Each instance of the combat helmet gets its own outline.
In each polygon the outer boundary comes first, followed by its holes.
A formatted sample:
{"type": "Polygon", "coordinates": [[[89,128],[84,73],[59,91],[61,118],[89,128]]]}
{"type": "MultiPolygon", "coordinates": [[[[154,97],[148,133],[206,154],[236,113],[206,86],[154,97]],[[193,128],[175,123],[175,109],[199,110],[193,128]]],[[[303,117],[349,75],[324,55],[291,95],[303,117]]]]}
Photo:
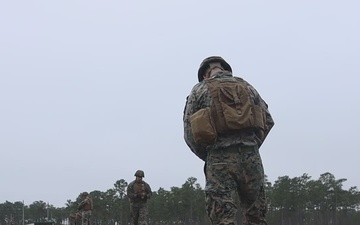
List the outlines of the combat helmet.
{"type": "Polygon", "coordinates": [[[198,70],[198,81],[200,82],[204,79],[203,77],[204,73],[209,66],[209,64],[215,62],[219,62],[226,71],[232,72],[232,68],[231,67],[222,57],[218,56],[212,56],[205,58],[200,65],[200,66],[198,70]]]}
{"type": "Polygon", "coordinates": [[[140,177],[144,177],[144,171],[140,170],[138,170],[136,171],[134,176],[140,177]]]}

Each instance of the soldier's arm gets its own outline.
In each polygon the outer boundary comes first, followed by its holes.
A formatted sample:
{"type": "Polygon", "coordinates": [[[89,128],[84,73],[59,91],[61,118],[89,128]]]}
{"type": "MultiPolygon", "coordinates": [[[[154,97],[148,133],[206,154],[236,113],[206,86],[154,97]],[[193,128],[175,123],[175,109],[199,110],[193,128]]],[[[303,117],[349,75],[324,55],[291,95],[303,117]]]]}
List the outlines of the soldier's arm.
{"type": "Polygon", "coordinates": [[[93,200],[91,199],[89,199],[89,202],[91,206],[91,210],[93,210],[93,200]]]}
{"type": "Polygon", "coordinates": [[[152,192],[151,188],[149,184],[145,182],[146,192],[146,196],[148,199],[151,198],[152,194],[152,192]]]}
{"type": "Polygon", "coordinates": [[[260,95],[255,88],[248,83],[247,84],[249,89],[250,89],[252,97],[254,98],[255,104],[259,105],[263,109],[265,120],[265,124],[261,140],[262,143],[266,138],[268,134],[274,125],[274,122],[272,117],[268,109],[268,106],[266,102],[262,99],[260,95]]]}
{"type": "Polygon", "coordinates": [[[86,200],[84,200],[80,202],[78,206],[78,210],[81,210],[85,205],[86,204],[86,200]]]}
{"type": "Polygon", "coordinates": [[[187,98],[184,110],[183,118],[184,128],[184,138],[186,143],[192,152],[197,156],[204,161],[206,160],[206,155],[207,155],[205,147],[201,145],[196,143],[193,137],[192,130],[191,132],[190,116],[196,112],[197,110],[196,101],[196,97],[194,91],[192,91],[190,95],[187,98]]]}
{"type": "Polygon", "coordinates": [[[274,125],[274,122],[272,117],[268,109],[268,107],[267,103],[263,100],[261,98],[261,105],[263,106],[265,114],[265,122],[264,135],[263,142],[274,125]]]}
{"type": "Polygon", "coordinates": [[[133,190],[133,183],[130,183],[127,188],[127,196],[131,199],[133,199],[137,197],[137,195],[133,190]]]}

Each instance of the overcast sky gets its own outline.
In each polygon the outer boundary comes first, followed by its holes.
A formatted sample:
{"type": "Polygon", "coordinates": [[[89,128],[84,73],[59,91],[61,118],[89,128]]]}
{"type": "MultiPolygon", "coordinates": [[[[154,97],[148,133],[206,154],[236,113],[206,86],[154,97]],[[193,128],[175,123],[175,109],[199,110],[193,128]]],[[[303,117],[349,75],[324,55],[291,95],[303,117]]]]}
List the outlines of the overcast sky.
{"type": "Polygon", "coordinates": [[[0,203],[24,200],[27,205],[40,199],[57,207],[64,207],[67,199],[75,200],[81,191],[109,190],[117,180],[133,181],[136,169],[145,170],[145,179],[155,192],[160,188],[180,187],[190,177],[195,177],[204,188],[203,162],[192,153],[184,142],[182,117],[186,97],[197,82],[197,69],[204,58],[213,55],[223,56],[233,68],[234,75],[244,78],[256,88],[267,103],[276,123],[261,149],[265,172],[272,183],[280,176],[295,177],[307,173],[315,180],[325,171],[334,174],[336,179],[347,178],[344,189],[360,185],[359,169],[360,85],[360,2],[356,0],[334,1],[330,0],[274,1],[156,1],[61,1],[36,0],[32,1],[1,1],[0,6],[0,149],[1,153],[0,172],[0,203]]]}

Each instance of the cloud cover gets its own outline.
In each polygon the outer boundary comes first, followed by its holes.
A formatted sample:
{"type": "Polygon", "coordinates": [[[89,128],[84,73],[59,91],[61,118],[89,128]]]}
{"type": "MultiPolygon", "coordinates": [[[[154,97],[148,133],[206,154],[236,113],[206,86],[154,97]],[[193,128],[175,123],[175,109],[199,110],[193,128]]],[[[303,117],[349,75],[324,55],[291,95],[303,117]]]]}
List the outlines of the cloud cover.
{"type": "Polygon", "coordinates": [[[119,178],[131,182],[136,169],[145,170],[146,180],[154,190],[182,185],[188,177],[194,176],[204,188],[203,163],[192,154],[183,140],[182,115],[186,97],[197,80],[197,70],[200,62],[209,55],[221,55],[230,63],[236,76],[242,77],[254,85],[267,103],[276,123],[261,150],[265,171],[271,182],[284,175],[299,176],[306,172],[316,180],[323,172],[332,172],[337,179],[347,178],[346,187],[359,186],[360,182],[356,168],[359,156],[357,144],[360,107],[359,75],[360,47],[360,16],[357,11],[360,5],[357,1],[303,1],[299,2],[277,1],[196,1],[167,2],[161,1],[142,2],[96,1],[40,1],[0,2],[0,113],[0,149],[2,158],[0,166],[0,202],[25,200],[26,205],[39,199],[59,207],[64,205],[67,199],[75,199],[81,191],[108,190],[119,178]]]}

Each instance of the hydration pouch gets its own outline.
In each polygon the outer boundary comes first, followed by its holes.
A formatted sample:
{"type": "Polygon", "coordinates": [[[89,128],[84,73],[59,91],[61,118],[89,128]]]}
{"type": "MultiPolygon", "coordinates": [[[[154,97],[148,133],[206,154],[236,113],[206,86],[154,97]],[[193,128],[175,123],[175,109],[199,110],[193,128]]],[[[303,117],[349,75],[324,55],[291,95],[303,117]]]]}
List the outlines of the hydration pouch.
{"type": "Polygon", "coordinates": [[[211,144],[215,142],[217,135],[217,133],[212,120],[210,109],[210,107],[206,107],[197,111],[197,112],[190,116],[190,120],[191,128],[194,139],[196,143],[203,144],[211,144]]]}

